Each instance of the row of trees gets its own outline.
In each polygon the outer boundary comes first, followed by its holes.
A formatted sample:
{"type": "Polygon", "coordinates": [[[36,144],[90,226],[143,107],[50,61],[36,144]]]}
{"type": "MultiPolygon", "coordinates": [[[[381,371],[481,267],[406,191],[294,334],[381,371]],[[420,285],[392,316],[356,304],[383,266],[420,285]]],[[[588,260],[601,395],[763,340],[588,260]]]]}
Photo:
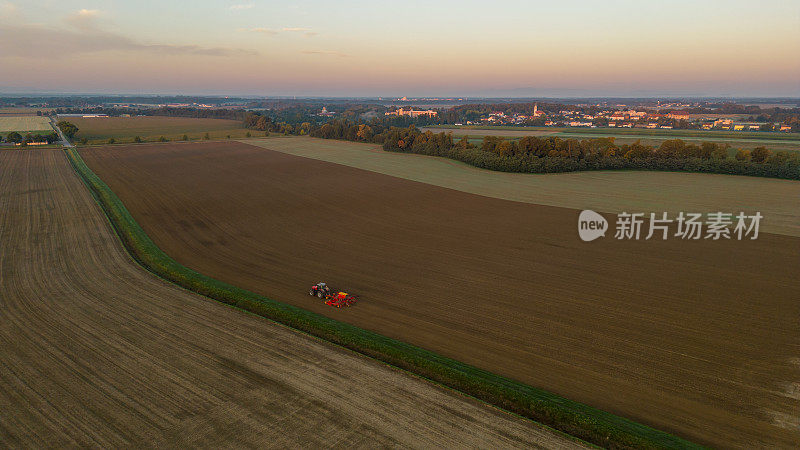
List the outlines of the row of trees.
{"type": "Polygon", "coordinates": [[[6,135],[4,140],[0,135],[0,142],[4,141],[9,143],[20,144],[24,146],[33,143],[44,143],[51,144],[58,141],[58,136],[54,133],[44,134],[46,135],[28,133],[24,135],[17,132],[11,132],[6,135]]]}
{"type": "MultiPolygon", "coordinates": [[[[664,141],[658,146],[643,145],[639,140],[631,144],[616,145],[614,137],[599,138],[582,140],[572,139],[563,140],[557,137],[524,137],[516,141],[510,141],[500,137],[486,136],[479,149],[508,157],[556,157],[578,159],[588,159],[622,157],[629,160],[646,158],[683,160],[696,159],[703,161],[729,159],[731,145],[711,142],[703,142],[699,145],[678,139],[664,141]]],[[[797,152],[780,151],[775,153],[763,146],[748,150],[739,149],[734,160],[783,165],[790,163],[797,163],[800,156],[797,152]]]]}
{"type": "Polygon", "coordinates": [[[285,131],[289,134],[308,134],[315,137],[382,144],[384,150],[448,157],[479,167],[499,171],[541,173],[586,170],[609,170],[624,169],[684,171],[733,174],[800,179],[800,154],[783,151],[774,153],[763,147],[740,151],[731,159],[729,145],[710,142],[696,144],[677,139],[664,141],[658,146],[645,145],[639,141],[628,144],[617,144],[614,137],[587,139],[563,139],[551,136],[543,137],[529,136],[514,140],[496,136],[487,136],[477,145],[466,138],[455,141],[451,134],[422,132],[414,126],[396,127],[378,119],[366,123],[337,119],[320,125],[308,124],[285,131]]]}
{"type": "Polygon", "coordinates": [[[284,121],[277,122],[270,117],[263,114],[250,112],[245,116],[244,123],[245,128],[248,128],[269,133],[272,132],[287,135],[293,134],[298,135],[309,135],[312,129],[318,126],[316,123],[309,122],[291,123],[284,121]]]}
{"type": "MultiPolygon", "coordinates": [[[[51,144],[59,141],[58,135],[54,132],[43,134],[36,134],[28,133],[24,134],[17,132],[9,132],[4,139],[0,135],[0,142],[4,141],[8,143],[21,144],[19,145],[25,146],[29,144],[38,143],[36,144],[44,143],[51,144]]],[[[78,132],[78,127],[66,121],[60,121],[57,125],[67,137],[72,138],[78,132]]]]}
{"type": "Polygon", "coordinates": [[[62,131],[67,138],[72,139],[76,135],[79,130],[79,128],[75,125],[70,122],[62,120],[57,123],[58,128],[62,131]]]}
{"type": "Polygon", "coordinates": [[[512,157],[518,156],[554,157],[581,159],[596,157],[624,157],[629,159],[648,157],[689,159],[696,158],[705,160],[714,158],[723,159],[728,157],[730,145],[710,142],[704,142],[700,145],[685,142],[679,139],[667,140],[657,147],[642,144],[639,140],[630,144],[617,145],[614,137],[597,138],[580,140],[576,139],[563,139],[556,137],[544,137],[528,136],[515,140],[507,140],[502,137],[492,136],[485,136],[480,146],[481,150],[495,153],[499,155],[512,157]]]}
{"type": "Polygon", "coordinates": [[[242,120],[246,114],[243,109],[221,108],[170,107],[144,108],[131,107],[127,108],[95,106],[89,107],[81,107],[59,108],[55,110],[55,114],[104,114],[111,116],[131,115],[176,117],[199,118],[211,118],[235,120],[242,120]]]}

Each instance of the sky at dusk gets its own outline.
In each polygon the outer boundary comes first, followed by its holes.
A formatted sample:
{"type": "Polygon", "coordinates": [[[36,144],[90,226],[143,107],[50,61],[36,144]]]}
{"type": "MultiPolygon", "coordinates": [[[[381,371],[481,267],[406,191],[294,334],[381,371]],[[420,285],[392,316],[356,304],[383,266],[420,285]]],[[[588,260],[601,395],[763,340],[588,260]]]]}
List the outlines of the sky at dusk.
{"type": "Polygon", "coordinates": [[[345,96],[479,96],[502,97],[561,96],[800,96],[800,1],[638,1],[613,0],[595,1],[376,1],[252,1],[242,0],[224,1],[0,0],[0,93],[40,92],[81,93],[345,96]]]}

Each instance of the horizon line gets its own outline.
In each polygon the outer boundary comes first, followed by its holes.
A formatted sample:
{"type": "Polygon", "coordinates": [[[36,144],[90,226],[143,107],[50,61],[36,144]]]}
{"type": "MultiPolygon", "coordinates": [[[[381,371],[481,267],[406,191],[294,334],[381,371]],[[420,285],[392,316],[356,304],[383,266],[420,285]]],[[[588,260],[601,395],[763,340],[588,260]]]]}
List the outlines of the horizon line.
{"type": "Polygon", "coordinates": [[[691,94],[687,95],[675,94],[630,96],[626,95],[579,95],[512,96],[450,95],[416,95],[412,96],[384,95],[308,95],[304,94],[296,95],[288,94],[274,95],[252,94],[211,94],[163,93],[135,93],[115,92],[111,93],[93,92],[24,91],[20,92],[0,92],[0,98],[29,97],[150,97],[197,97],[220,98],[257,99],[344,99],[389,100],[402,101],[403,96],[408,99],[404,101],[421,100],[469,100],[492,99],[506,100],[591,99],[635,99],[639,100],[648,99],[656,100],[661,99],[736,99],[740,100],[755,99],[800,100],[800,95],[713,95],[691,94]]]}

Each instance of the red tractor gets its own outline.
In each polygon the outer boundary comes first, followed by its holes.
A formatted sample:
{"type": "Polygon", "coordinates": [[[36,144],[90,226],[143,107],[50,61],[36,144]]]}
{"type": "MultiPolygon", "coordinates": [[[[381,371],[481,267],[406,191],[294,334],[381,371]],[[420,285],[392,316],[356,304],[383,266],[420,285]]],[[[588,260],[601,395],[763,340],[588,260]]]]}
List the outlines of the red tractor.
{"type": "Polygon", "coordinates": [[[325,283],[321,282],[311,287],[309,294],[325,300],[324,303],[330,306],[334,306],[338,308],[350,306],[356,302],[356,297],[345,292],[335,292],[325,283]]]}
{"type": "Polygon", "coordinates": [[[318,298],[323,299],[327,296],[333,294],[331,289],[325,282],[321,282],[312,286],[308,294],[312,296],[317,296],[318,298]]]}

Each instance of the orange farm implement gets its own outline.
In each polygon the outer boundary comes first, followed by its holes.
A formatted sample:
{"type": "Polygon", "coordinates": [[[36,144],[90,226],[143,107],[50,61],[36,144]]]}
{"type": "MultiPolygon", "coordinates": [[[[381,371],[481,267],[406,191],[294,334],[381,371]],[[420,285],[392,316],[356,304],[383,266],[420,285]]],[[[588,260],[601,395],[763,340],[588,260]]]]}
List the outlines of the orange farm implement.
{"type": "Polygon", "coordinates": [[[339,308],[353,305],[356,301],[356,297],[345,292],[335,292],[325,283],[320,282],[310,288],[309,295],[318,297],[318,298],[323,299],[325,304],[339,308]]]}

